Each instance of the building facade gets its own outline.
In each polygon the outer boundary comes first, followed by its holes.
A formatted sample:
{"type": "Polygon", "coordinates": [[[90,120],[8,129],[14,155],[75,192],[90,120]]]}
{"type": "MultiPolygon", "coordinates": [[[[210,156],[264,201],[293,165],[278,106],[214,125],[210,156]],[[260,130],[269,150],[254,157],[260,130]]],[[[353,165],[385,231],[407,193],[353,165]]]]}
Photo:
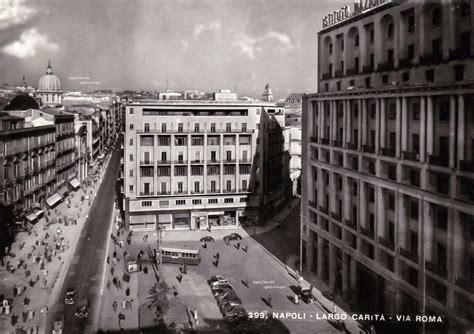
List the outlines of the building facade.
{"type": "Polygon", "coordinates": [[[284,122],[284,112],[273,104],[264,102],[256,103],[237,101],[183,101],[132,102],[126,106],[123,169],[126,221],[130,229],[197,229],[234,227],[244,222],[257,224],[263,213],[262,208],[269,205],[278,193],[277,174],[271,178],[268,173],[276,170],[278,162],[270,163],[267,158],[274,157],[284,149],[280,122],[284,122]],[[276,135],[279,127],[281,138],[276,135]]]}
{"type": "Polygon", "coordinates": [[[379,1],[353,15],[335,14],[325,19],[325,27],[318,35],[318,93],[305,96],[303,106],[303,178],[302,225],[303,259],[306,268],[353,304],[355,310],[380,313],[445,315],[443,326],[466,328],[474,325],[474,104],[474,49],[471,1],[416,2],[402,1],[379,1]]]}

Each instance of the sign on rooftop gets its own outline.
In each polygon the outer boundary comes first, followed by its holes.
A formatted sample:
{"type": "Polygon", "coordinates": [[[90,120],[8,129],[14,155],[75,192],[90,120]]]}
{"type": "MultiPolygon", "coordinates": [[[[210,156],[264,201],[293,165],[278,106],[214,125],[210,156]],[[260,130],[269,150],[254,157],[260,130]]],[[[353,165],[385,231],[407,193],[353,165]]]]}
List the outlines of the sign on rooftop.
{"type": "Polygon", "coordinates": [[[334,12],[327,15],[323,18],[323,29],[329,27],[353,17],[370,11],[385,4],[394,2],[392,0],[354,0],[354,5],[351,11],[351,6],[348,5],[334,12]]]}

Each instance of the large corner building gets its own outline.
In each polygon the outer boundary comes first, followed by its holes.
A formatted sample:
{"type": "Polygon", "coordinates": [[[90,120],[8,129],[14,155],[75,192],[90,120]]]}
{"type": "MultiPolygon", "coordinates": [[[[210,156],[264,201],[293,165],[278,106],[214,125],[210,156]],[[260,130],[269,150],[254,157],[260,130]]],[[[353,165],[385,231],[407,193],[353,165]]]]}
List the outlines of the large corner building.
{"type": "Polygon", "coordinates": [[[354,8],[344,8],[327,16],[318,35],[318,93],[305,96],[303,107],[303,194],[302,219],[303,259],[305,267],[354,306],[354,310],[378,313],[444,315],[444,326],[464,328],[474,326],[474,61],[474,21],[471,1],[357,1],[354,8]]]}

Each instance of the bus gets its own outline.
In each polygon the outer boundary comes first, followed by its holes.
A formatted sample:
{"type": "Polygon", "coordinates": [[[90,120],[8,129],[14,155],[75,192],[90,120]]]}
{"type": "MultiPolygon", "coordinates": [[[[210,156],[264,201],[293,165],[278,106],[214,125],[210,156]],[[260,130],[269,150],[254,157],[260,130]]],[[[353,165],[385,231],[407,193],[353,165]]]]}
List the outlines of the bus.
{"type": "Polygon", "coordinates": [[[161,263],[174,263],[194,265],[198,265],[200,260],[199,255],[199,249],[176,248],[166,247],[160,247],[159,252],[157,256],[159,263],[161,257],[161,263]]]}

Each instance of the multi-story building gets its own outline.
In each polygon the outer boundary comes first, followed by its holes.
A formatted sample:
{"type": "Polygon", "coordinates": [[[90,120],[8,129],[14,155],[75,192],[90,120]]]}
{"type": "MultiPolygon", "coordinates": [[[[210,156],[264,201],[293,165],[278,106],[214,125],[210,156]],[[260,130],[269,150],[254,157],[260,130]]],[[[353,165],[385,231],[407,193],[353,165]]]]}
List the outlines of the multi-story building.
{"type": "Polygon", "coordinates": [[[204,229],[210,226],[217,228],[234,227],[244,222],[255,223],[264,218],[264,209],[270,206],[280,193],[280,187],[284,184],[282,165],[283,137],[281,129],[284,125],[284,110],[268,102],[220,101],[183,101],[130,102],[126,107],[126,120],[124,140],[124,188],[126,221],[130,229],[204,229]]]}
{"type": "Polygon", "coordinates": [[[473,327],[474,321],[474,63],[471,57],[474,53],[474,27],[470,1],[372,1],[358,4],[351,13],[345,8],[326,17],[318,37],[319,93],[306,96],[303,105],[303,162],[303,257],[306,268],[362,311],[408,314],[445,314],[444,325],[473,327]]]}

